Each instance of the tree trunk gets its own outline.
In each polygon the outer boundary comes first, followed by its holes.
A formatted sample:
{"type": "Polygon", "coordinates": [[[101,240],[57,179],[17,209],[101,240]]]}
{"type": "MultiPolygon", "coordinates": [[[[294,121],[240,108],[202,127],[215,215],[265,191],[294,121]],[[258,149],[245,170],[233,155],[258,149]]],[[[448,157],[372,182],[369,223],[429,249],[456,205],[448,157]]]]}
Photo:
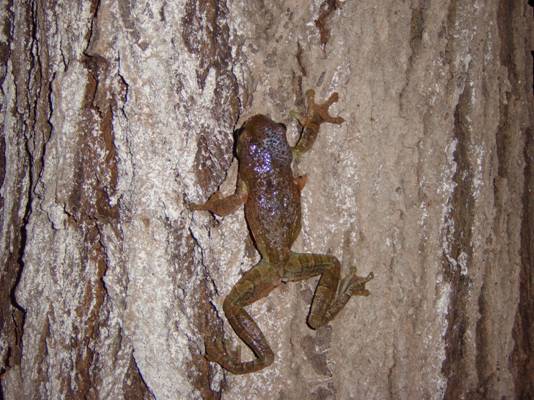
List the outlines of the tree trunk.
{"type": "MultiPolygon", "coordinates": [[[[87,1],[1,0],[1,132],[0,397],[7,399],[525,399],[534,397],[534,301],[533,272],[534,248],[533,27],[532,10],[525,1],[495,0],[334,1],[132,0],[87,1]],[[289,112],[303,110],[305,90],[314,88],[320,101],[336,90],[341,98],[332,111],[347,120],[340,126],[323,126],[313,149],[295,165],[295,173],[310,177],[302,193],[303,227],[294,251],[333,254],[343,262],[342,276],[355,264],[361,276],[373,271],[369,297],[354,297],[328,326],[312,331],[305,323],[317,279],[284,285],[248,308],[275,352],[275,364],[257,373],[234,376],[204,358],[204,337],[224,337],[239,344],[222,311],[222,300],[242,274],[259,260],[241,209],[224,219],[186,208],[187,201],[202,202],[218,189],[232,193],[238,168],[233,158],[234,131],[249,116],[260,112],[286,124],[293,144],[299,128],[289,112]]],[[[253,355],[239,342],[244,359],[253,355]]]]}

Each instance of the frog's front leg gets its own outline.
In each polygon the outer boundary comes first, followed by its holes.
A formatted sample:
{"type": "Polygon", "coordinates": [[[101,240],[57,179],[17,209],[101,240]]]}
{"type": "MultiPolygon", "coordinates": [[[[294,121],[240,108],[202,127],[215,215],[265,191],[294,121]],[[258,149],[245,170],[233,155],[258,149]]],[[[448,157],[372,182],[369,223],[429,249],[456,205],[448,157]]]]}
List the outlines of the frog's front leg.
{"type": "Polygon", "coordinates": [[[235,374],[243,374],[258,371],[270,365],[274,360],[274,354],[260,329],[251,317],[243,308],[266,296],[282,282],[275,268],[263,260],[242,276],[225,299],[223,305],[224,312],[230,324],[238,336],[243,340],[256,356],[254,360],[242,362],[238,353],[233,354],[228,352],[220,346],[215,345],[213,340],[207,339],[206,344],[206,357],[211,361],[219,363],[225,369],[235,374]]]}
{"type": "Polygon", "coordinates": [[[373,278],[373,273],[368,274],[367,277],[360,277],[353,271],[345,278],[340,281],[340,273],[341,267],[339,262],[336,257],[328,255],[314,254],[306,254],[292,253],[288,262],[284,269],[284,279],[288,281],[296,281],[310,278],[314,276],[321,275],[312,302],[308,319],[308,323],[311,328],[316,329],[332,320],[345,305],[353,295],[366,296],[370,294],[364,285],[373,278]]]}
{"type": "Polygon", "coordinates": [[[237,186],[236,192],[228,197],[223,198],[220,192],[214,193],[208,200],[208,201],[202,204],[192,203],[188,204],[191,210],[207,210],[221,216],[226,216],[236,211],[240,206],[246,202],[248,194],[248,191],[245,182],[239,179],[237,186]]]}
{"type": "Polygon", "coordinates": [[[298,142],[293,148],[293,154],[297,157],[301,154],[306,152],[311,149],[317,137],[321,123],[328,122],[334,124],[341,124],[345,121],[341,116],[334,117],[329,114],[329,106],[338,101],[338,94],[335,92],[331,94],[327,101],[321,104],[315,103],[315,93],[313,89],[306,91],[307,105],[306,115],[297,117],[299,122],[302,127],[302,132],[298,142]]]}

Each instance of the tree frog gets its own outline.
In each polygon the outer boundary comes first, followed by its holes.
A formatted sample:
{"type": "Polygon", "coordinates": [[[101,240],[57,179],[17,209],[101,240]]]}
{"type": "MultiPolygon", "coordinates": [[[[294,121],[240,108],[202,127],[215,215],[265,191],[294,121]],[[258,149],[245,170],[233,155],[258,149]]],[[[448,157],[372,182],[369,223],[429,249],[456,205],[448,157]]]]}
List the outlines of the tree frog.
{"type": "Polygon", "coordinates": [[[221,338],[207,338],[205,342],[206,358],[235,374],[243,374],[258,371],[274,363],[274,354],[261,330],[246,310],[245,307],[266,296],[282,283],[302,280],[320,275],[307,320],[309,328],[316,329],[331,321],[352,296],[368,296],[369,292],[364,285],[373,278],[373,272],[362,278],[352,271],[344,279],[340,279],[341,265],[337,258],[330,255],[292,252],[291,248],[301,229],[301,192],[307,177],[294,176],[292,170],[292,160],[309,150],[315,141],[322,123],[342,124],[343,118],[330,116],[329,106],[339,99],[335,92],[323,104],[315,104],[315,91],[309,90],[306,94],[307,103],[306,114],[296,116],[302,128],[300,139],[293,148],[288,144],[285,125],[273,121],[265,115],[255,115],[248,119],[238,132],[237,157],[239,162],[237,188],[235,193],[225,198],[218,191],[203,204],[190,204],[191,210],[208,210],[221,216],[227,215],[235,211],[244,203],[245,216],[257,248],[262,259],[241,277],[224,300],[223,309],[227,319],[237,335],[251,349],[255,356],[253,360],[243,361],[237,352],[228,351],[221,338]]]}

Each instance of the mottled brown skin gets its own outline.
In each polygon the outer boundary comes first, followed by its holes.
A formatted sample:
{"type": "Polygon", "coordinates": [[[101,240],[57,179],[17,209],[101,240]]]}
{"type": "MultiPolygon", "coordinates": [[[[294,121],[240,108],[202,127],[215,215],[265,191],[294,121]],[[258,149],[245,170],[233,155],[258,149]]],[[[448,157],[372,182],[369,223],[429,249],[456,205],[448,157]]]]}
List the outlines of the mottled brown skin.
{"type": "Polygon", "coordinates": [[[274,122],[264,115],[255,115],[246,121],[240,132],[237,148],[239,163],[238,187],[235,194],[224,198],[217,192],[204,204],[191,204],[192,210],[208,210],[223,216],[235,211],[244,203],[245,215],[256,244],[262,258],[260,262],[244,274],[224,300],[223,309],[228,320],[236,333],[253,351],[256,358],[250,361],[241,361],[240,355],[226,350],[221,338],[206,338],[206,357],[234,374],[242,374],[261,370],[273,362],[274,354],[260,329],[244,308],[267,295],[283,282],[302,280],[321,275],[312,303],[307,325],[315,329],[329,322],[354,295],[366,296],[370,293],[365,288],[365,284],[374,277],[372,273],[365,277],[358,277],[354,271],[340,281],[340,264],[336,257],[319,254],[301,254],[292,252],[291,247],[301,230],[301,214],[300,193],[306,181],[306,177],[294,177],[291,168],[293,158],[309,150],[312,146],[323,122],[342,124],[343,118],[329,116],[328,107],[338,99],[336,92],[323,104],[314,104],[314,91],[308,90],[307,95],[307,114],[298,118],[303,128],[301,137],[295,147],[291,148],[287,142],[285,125],[274,122]]]}

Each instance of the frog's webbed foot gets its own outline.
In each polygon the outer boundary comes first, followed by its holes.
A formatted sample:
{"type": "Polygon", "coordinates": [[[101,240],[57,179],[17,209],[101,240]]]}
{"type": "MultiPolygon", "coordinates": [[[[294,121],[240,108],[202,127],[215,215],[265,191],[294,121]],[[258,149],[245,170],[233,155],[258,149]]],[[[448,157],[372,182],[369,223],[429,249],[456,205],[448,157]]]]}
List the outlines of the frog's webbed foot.
{"type": "Polygon", "coordinates": [[[334,103],[338,101],[339,97],[337,92],[332,93],[326,101],[322,103],[315,103],[315,92],[313,89],[309,89],[306,93],[306,113],[303,115],[298,115],[292,114],[303,128],[301,136],[299,140],[293,149],[294,155],[298,157],[299,155],[308,151],[313,146],[319,131],[321,124],[326,122],[339,125],[345,121],[341,116],[332,116],[329,112],[329,107],[334,103]]]}
{"type": "Polygon", "coordinates": [[[225,341],[219,337],[214,337],[216,338],[204,339],[205,353],[205,357],[208,361],[217,363],[230,371],[234,365],[233,360],[237,360],[238,364],[241,359],[241,354],[239,345],[234,351],[231,342],[225,341]]]}
{"type": "Polygon", "coordinates": [[[217,338],[212,339],[204,339],[205,355],[206,359],[211,362],[215,362],[219,363],[221,360],[227,356],[223,345],[222,340],[217,338]]]}
{"type": "Polygon", "coordinates": [[[362,277],[357,275],[355,270],[353,270],[350,275],[344,278],[340,286],[340,294],[347,294],[350,296],[367,296],[371,293],[365,287],[366,283],[374,278],[373,272],[369,273],[366,277],[362,277]]]}
{"type": "Polygon", "coordinates": [[[307,105],[306,114],[301,114],[294,111],[290,111],[290,116],[296,119],[302,127],[306,128],[307,127],[314,123],[319,126],[322,122],[327,122],[335,124],[340,124],[344,122],[343,118],[339,116],[331,116],[329,112],[329,108],[331,105],[339,100],[339,96],[337,92],[332,93],[324,103],[317,104],[315,101],[315,92],[313,89],[309,89],[306,93],[306,103],[307,105]]]}
{"type": "Polygon", "coordinates": [[[306,116],[302,122],[304,122],[303,126],[305,127],[306,123],[313,122],[320,124],[324,122],[327,122],[335,124],[340,124],[344,122],[343,118],[339,116],[331,116],[329,112],[329,108],[331,105],[339,100],[339,96],[337,92],[332,93],[327,100],[323,103],[316,104],[315,99],[315,92],[313,89],[309,89],[306,93],[307,103],[307,111],[306,116]]]}

